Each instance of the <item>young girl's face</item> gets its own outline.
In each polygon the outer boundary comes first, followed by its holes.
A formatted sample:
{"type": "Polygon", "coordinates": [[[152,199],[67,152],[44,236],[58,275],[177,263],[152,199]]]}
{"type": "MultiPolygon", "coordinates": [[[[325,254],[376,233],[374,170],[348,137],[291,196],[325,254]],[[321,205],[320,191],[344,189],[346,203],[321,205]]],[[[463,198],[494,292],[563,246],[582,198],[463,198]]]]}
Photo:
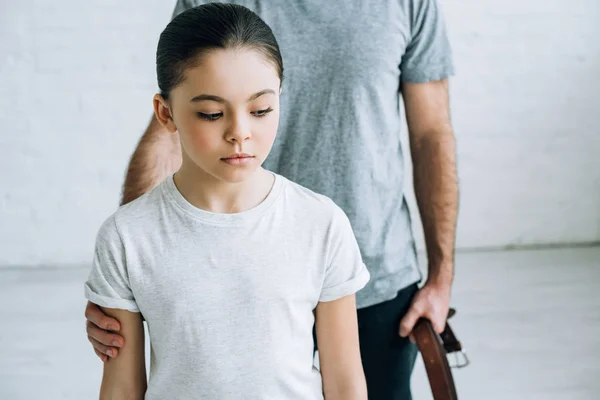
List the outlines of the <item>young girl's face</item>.
{"type": "Polygon", "coordinates": [[[262,164],[270,151],[277,132],[279,116],[280,79],[274,66],[259,52],[246,49],[236,50],[215,50],[203,55],[199,66],[185,70],[185,80],[170,93],[170,109],[172,120],[172,130],[177,129],[181,139],[184,165],[191,162],[208,174],[219,180],[233,183],[243,181],[262,164]]]}

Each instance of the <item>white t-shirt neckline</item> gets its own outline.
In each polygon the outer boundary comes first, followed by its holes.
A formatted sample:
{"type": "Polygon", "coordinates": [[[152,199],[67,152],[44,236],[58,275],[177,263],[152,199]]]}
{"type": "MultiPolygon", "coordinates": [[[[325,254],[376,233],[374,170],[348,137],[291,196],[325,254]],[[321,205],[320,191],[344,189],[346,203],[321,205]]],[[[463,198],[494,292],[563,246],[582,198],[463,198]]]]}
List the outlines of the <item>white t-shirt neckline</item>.
{"type": "Polygon", "coordinates": [[[166,180],[162,186],[164,192],[180,210],[192,217],[202,222],[217,225],[237,225],[254,220],[260,216],[272,206],[278,199],[283,187],[282,181],[283,177],[277,174],[272,174],[274,177],[274,183],[267,197],[260,203],[251,209],[236,213],[217,213],[201,209],[191,204],[181,193],[174,183],[174,174],[170,175],[166,180]]]}

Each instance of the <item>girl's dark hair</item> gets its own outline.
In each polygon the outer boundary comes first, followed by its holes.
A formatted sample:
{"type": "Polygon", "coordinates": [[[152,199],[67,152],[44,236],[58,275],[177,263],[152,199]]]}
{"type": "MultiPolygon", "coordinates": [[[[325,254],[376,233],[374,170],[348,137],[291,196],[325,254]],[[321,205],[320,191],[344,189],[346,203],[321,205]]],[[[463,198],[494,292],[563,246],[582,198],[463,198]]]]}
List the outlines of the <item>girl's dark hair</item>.
{"type": "Polygon", "coordinates": [[[259,51],[273,64],[281,80],[283,80],[283,64],[278,44],[269,26],[255,13],[240,5],[216,3],[211,3],[189,9],[175,17],[167,26],[161,34],[158,44],[156,58],[156,64],[158,83],[162,96],[167,99],[172,89],[178,86],[185,78],[184,72],[188,68],[199,65],[201,56],[213,50],[220,49],[236,49],[247,48],[259,51]]]}

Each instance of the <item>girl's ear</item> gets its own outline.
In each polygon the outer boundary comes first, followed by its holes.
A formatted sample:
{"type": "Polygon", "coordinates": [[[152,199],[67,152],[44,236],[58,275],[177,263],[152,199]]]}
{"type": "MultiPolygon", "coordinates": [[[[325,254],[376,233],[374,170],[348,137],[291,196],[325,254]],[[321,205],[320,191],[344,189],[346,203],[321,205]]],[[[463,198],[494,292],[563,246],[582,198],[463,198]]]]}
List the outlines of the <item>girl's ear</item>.
{"type": "Polygon", "coordinates": [[[155,94],[153,99],[153,103],[155,115],[160,124],[164,127],[171,133],[173,133],[177,131],[168,102],[159,94],[155,94]]]}

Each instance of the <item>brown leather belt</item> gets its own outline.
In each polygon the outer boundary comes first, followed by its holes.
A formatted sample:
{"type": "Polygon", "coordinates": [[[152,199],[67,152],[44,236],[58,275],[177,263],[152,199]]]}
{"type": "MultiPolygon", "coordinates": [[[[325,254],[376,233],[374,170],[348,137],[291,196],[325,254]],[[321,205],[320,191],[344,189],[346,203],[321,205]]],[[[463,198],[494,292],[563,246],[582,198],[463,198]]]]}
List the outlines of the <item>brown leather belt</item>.
{"type": "MultiPolygon", "coordinates": [[[[461,354],[464,360],[461,365],[455,365],[458,367],[465,367],[469,362],[464,352],[461,344],[456,338],[449,324],[447,322],[443,332],[439,336],[434,330],[431,322],[425,319],[420,319],[415,326],[413,333],[418,348],[421,353],[429,380],[433,396],[435,400],[457,400],[458,398],[452,372],[448,360],[447,355],[453,353],[461,354]]],[[[448,318],[452,317],[455,313],[455,309],[450,309],[448,318]]]]}

